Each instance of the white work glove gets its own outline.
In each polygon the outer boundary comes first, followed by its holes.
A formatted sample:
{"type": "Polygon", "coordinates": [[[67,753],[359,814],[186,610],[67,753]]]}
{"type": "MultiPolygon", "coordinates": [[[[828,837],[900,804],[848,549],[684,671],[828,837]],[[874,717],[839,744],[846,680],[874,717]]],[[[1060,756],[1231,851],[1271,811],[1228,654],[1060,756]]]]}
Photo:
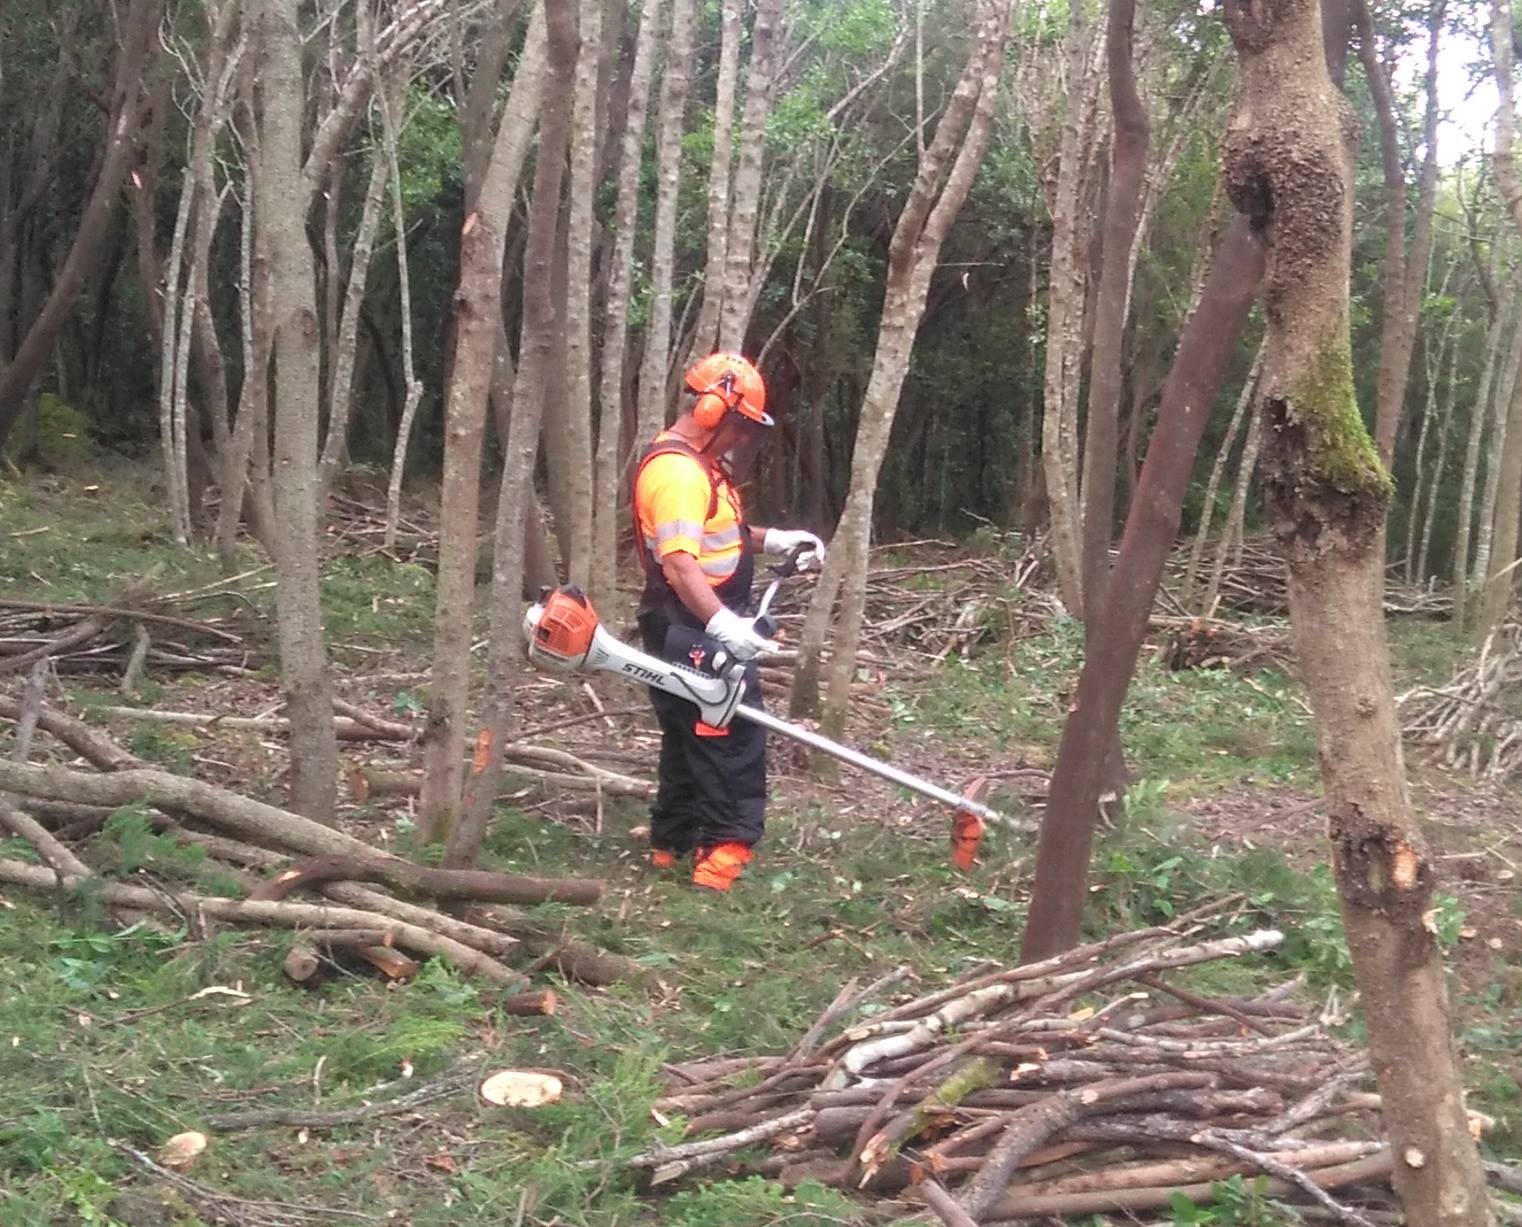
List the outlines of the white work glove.
{"type": "Polygon", "coordinates": [[[726,607],[721,607],[709,620],[705,628],[706,634],[720,643],[739,661],[747,661],[761,655],[779,652],[780,648],[776,642],[763,636],[756,631],[753,619],[742,617],[726,607]]]}
{"type": "Polygon", "coordinates": [[[798,557],[798,569],[805,572],[815,565],[822,567],[826,554],[826,546],[820,537],[808,531],[770,528],[765,533],[762,552],[776,556],[784,556],[801,547],[809,547],[798,557]]]}

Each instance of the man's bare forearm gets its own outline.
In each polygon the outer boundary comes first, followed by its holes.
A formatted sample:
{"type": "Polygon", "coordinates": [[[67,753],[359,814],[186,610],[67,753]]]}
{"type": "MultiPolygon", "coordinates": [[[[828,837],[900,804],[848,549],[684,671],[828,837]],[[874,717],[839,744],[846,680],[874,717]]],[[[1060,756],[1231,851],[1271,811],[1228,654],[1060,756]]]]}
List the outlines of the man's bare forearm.
{"type": "Polygon", "coordinates": [[[692,555],[682,552],[677,552],[668,555],[661,560],[663,574],[686,608],[705,625],[722,606],[705,577],[696,559],[692,555]]]}

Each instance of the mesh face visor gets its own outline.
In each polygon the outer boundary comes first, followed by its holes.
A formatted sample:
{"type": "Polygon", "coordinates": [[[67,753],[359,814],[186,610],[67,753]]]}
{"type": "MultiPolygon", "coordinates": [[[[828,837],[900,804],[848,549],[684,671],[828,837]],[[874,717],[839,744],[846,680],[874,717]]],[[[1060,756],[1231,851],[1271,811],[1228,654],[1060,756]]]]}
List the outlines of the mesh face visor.
{"type": "Polygon", "coordinates": [[[760,452],[769,428],[735,411],[726,414],[704,450],[730,482],[737,486],[745,484],[754,475],[760,452]]]}

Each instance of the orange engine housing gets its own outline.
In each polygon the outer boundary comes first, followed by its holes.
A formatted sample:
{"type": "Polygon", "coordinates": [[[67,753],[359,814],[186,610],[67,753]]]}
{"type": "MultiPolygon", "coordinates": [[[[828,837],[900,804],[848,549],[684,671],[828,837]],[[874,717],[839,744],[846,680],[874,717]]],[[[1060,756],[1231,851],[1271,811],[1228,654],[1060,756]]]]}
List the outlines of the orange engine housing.
{"type": "Polygon", "coordinates": [[[554,589],[543,602],[543,612],[534,631],[534,648],[537,653],[556,658],[573,667],[579,665],[588,654],[600,623],[597,613],[584,592],[574,585],[554,589]]]}

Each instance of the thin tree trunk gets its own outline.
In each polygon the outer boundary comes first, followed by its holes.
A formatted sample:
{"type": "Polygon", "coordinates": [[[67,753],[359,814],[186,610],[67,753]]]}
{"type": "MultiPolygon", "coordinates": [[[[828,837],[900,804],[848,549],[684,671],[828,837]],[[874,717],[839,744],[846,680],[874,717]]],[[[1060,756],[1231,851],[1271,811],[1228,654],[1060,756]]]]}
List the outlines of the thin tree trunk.
{"type": "Polygon", "coordinates": [[[474,865],[489,823],[511,720],[518,665],[522,654],[520,601],[523,581],[525,521],[532,497],[534,459],[538,449],[549,365],[562,323],[555,313],[551,277],[558,237],[561,192],[570,135],[578,45],[572,0],[544,0],[546,51],[539,142],[524,259],[522,332],[511,423],[506,441],[496,521],[487,678],[459,820],[447,842],[443,862],[447,868],[474,865]]]}
{"type": "MultiPolygon", "coordinates": [[[[1426,464],[1427,444],[1434,426],[1438,426],[1440,436],[1445,440],[1447,427],[1439,408],[1439,389],[1445,352],[1451,346],[1456,320],[1456,314],[1445,323],[1435,348],[1429,333],[1424,349],[1425,404],[1417,439],[1412,494],[1407,518],[1403,573],[1406,584],[1422,581],[1423,576],[1417,557],[1417,544],[1424,502],[1429,496],[1434,504],[1441,485],[1441,472],[1431,472],[1426,464]]],[[[1452,264],[1445,274],[1440,295],[1446,295],[1453,268],[1452,264]]]]}
{"type": "Polygon", "coordinates": [[[719,313],[717,349],[741,352],[752,307],[750,292],[755,258],[757,215],[761,191],[767,126],[781,53],[784,0],[757,0],[751,38],[751,58],[748,66],[737,163],[735,167],[728,235],[725,243],[722,300],[719,313]]]}
{"type": "Polygon", "coordinates": [[[1207,592],[1206,601],[1197,607],[1194,603],[1195,589],[1206,543],[1213,523],[1215,506],[1222,478],[1244,422],[1249,424],[1249,434],[1255,421],[1255,393],[1261,370],[1263,351],[1260,347],[1237,400],[1227,431],[1215,458],[1205,490],[1200,517],[1181,586],[1180,603],[1186,608],[1195,608],[1203,616],[1208,616],[1214,593],[1207,592]]]}
{"type": "Polygon", "coordinates": [[[1509,409],[1513,391],[1522,375],[1522,293],[1519,293],[1519,306],[1505,364],[1500,371],[1490,406],[1490,437],[1487,452],[1487,465],[1477,529],[1475,556],[1470,585],[1475,605],[1474,618],[1479,616],[1479,596],[1489,577],[1496,520],[1495,515],[1502,476],[1501,458],[1509,430],[1509,409]]]}
{"type": "Polygon", "coordinates": [[[1257,469],[1263,434],[1263,418],[1260,398],[1253,396],[1247,438],[1240,463],[1230,508],[1217,546],[1207,589],[1197,608],[1204,617],[1214,616],[1228,559],[1240,561],[1243,545],[1246,504],[1253,477],[1257,469]]]}
{"type": "MultiPolygon", "coordinates": [[[[877,482],[931,280],[944,239],[969,194],[990,140],[1005,47],[1014,10],[1014,0],[989,0],[979,7],[975,44],[917,174],[914,187],[900,214],[890,247],[888,283],[871,373],[863,400],[852,458],[850,489],[834,542],[845,547],[831,553],[814,600],[827,614],[837,591],[843,596],[823,718],[826,727],[838,732],[844,723],[863,618],[873,509],[877,482]]],[[[817,648],[805,639],[799,659],[817,669],[817,648]]],[[[794,693],[795,704],[806,676],[801,669],[794,693]]]]}
{"type": "MultiPolygon", "coordinates": [[[[1453,571],[1454,619],[1462,629],[1469,619],[1471,600],[1470,544],[1475,509],[1474,504],[1481,446],[1490,409],[1490,400],[1503,337],[1509,320],[1522,319],[1522,285],[1506,308],[1497,303],[1491,305],[1480,380],[1471,404],[1458,507],[1453,571]]],[[[1487,470],[1494,468],[1493,461],[1487,461],[1487,470]]]]}
{"type": "Polygon", "coordinates": [[[1458,343],[1450,339],[1447,381],[1439,413],[1441,429],[1437,459],[1433,467],[1433,476],[1417,554],[1416,578],[1421,582],[1427,582],[1429,553],[1437,512],[1454,424],[1454,412],[1458,374],[1458,343]]]}
{"type": "Polygon", "coordinates": [[[599,400],[592,578],[593,601],[612,614],[618,567],[618,540],[624,502],[621,489],[626,450],[622,439],[624,370],[628,327],[628,315],[639,200],[642,154],[651,80],[656,52],[656,35],[662,21],[662,0],[644,0],[635,47],[617,175],[618,189],[614,218],[614,247],[611,255],[603,331],[599,400]]]}
{"type": "MultiPolygon", "coordinates": [[[[322,494],[330,490],[348,450],[348,434],[353,405],[353,385],[361,310],[365,297],[375,245],[384,215],[386,190],[391,171],[383,137],[381,144],[373,149],[371,168],[351,255],[349,276],[338,312],[333,352],[329,356],[330,372],[326,437],[322,450],[320,476],[322,494]]],[[[397,231],[404,232],[404,219],[398,218],[397,231]]],[[[406,66],[401,69],[401,78],[406,80],[406,66]]],[[[389,87],[384,86],[376,92],[383,95],[389,87]]]]}
{"type": "Polygon", "coordinates": [[[419,812],[419,836],[431,843],[450,835],[462,796],[464,733],[468,717],[479,512],[480,469],[487,402],[501,326],[503,270],[507,227],[532,129],[531,117],[540,112],[545,72],[545,3],[535,5],[518,71],[502,114],[491,159],[461,232],[460,279],[454,302],[453,351],[445,409],[445,446],[432,679],[423,747],[425,773],[419,812]]]}
{"type": "Polygon", "coordinates": [[[160,45],[156,35],[162,0],[133,0],[120,25],[122,38],[110,98],[105,149],[92,193],[85,206],[73,242],[42,307],[27,330],[9,364],[0,373],[0,452],[21,414],[34,381],[46,365],[56,341],[67,324],[76,298],[85,284],[108,231],[109,222],[139,139],[142,95],[160,45]]]}
{"type": "Polygon", "coordinates": [[[1426,80],[1425,153],[1409,253],[1406,247],[1406,177],[1399,146],[1395,103],[1386,71],[1380,60],[1367,0],[1356,0],[1355,17],[1359,34],[1359,51],[1374,100],[1380,135],[1381,161],[1385,180],[1386,248],[1382,286],[1384,303],[1377,394],[1375,439],[1385,466],[1391,465],[1401,423],[1430,251],[1438,175],[1437,138],[1440,115],[1437,93],[1437,58],[1444,6],[1443,0],[1431,0],[1429,11],[1429,43],[1426,80]]]}
{"type": "Polygon", "coordinates": [[[560,505],[565,510],[566,570],[569,580],[586,590],[590,585],[595,491],[591,398],[593,375],[591,318],[592,304],[592,271],[595,219],[593,209],[598,188],[598,154],[604,133],[599,104],[600,66],[603,50],[603,0],[579,0],[579,47],[575,76],[566,235],[566,273],[564,407],[546,426],[560,435],[562,444],[551,454],[561,462],[550,469],[552,478],[560,488],[560,505]]]}
{"type": "Polygon", "coordinates": [[[388,550],[394,545],[400,517],[401,496],[407,449],[424,388],[415,371],[415,351],[410,271],[405,213],[405,200],[399,159],[398,112],[406,94],[399,90],[396,105],[382,91],[380,101],[384,154],[388,163],[392,195],[391,204],[395,234],[402,350],[403,381],[405,389],[388,482],[384,542],[388,550]]]}
{"type": "Polygon", "coordinates": [[[1090,610],[1097,610],[1105,601],[1113,526],[1119,410],[1123,387],[1123,351],[1130,292],[1130,274],[1139,225],[1150,135],[1146,109],[1138,89],[1133,65],[1135,0],[1109,0],[1106,45],[1113,131],[1110,147],[1111,160],[1103,233],[1103,258],[1097,298],[1082,489],[1084,509],[1082,592],[1090,610]]]}
{"type": "MultiPolygon", "coordinates": [[[[1481,552],[1490,544],[1475,631],[1476,639],[1482,643],[1500,623],[1509,604],[1515,582],[1519,515],[1522,511],[1522,376],[1522,319],[1519,320],[1504,393],[1505,409],[1505,438],[1499,445],[1496,496],[1486,519],[1490,531],[1481,535],[1481,552]]],[[[1492,0],[1492,49],[1499,96],[1493,162],[1498,187],[1518,229],[1522,232],[1522,184],[1515,166],[1515,112],[1513,70],[1513,28],[1511,6],[1504,0],[1492,0]]],[[[1497,420],[1501,421],[1501,404],[1497,405],[1497,420]]],[[[1487,500],[1491,484],[1487,478],[1487,500]]]]}
{"type": "MultiPolygon", "coordinates": [[[[1497,460],[1498,488],[1490,521],[1489,563],[1474,632],[1476,641],[1482,643],[1501,623],[1509,607],[1516,582],[1519,519],[1522,515],[1522,378],[1514,377],[1506,410],[1505,435],[1497,460]]],[[[1522,353],[1522,327],[1519,327],[1518,351],[1522,353]]]]}
{"type": "Polygon", "coordinates": [[[184,411],[184,388],[180,378],[183,368],[181,338],[189,332],[182,327],[181,288],[185,244],[198,186],[197,167],[193,163],[186,168],[163,281],[163,300],[158,387],[160,435],[170,516],[171,532],[177,544],[184,545],[189,541],[188,483],[183,435],[184,411]]]}
{"type": "Polygon", "coordinates": [[[1070,4],[1066,51],[1068,96],[1060,143],[1049,277],[1042,439],[1042,458],[1049,505],[1051,544],[1062,600],[1071,616],[1083,616],[1083,542],[1079,481],[1077,397],[1082,349],[1076,338],[1081,334],[1085,294],[1084,270],[1080,254],[1080,199],[1083,176],[1083,119],[1086,107],[1089,36],[1084,4],[1070,4]]]}
{"type": "Polygon", "coordinates": [[[1488,1227],[1493,1221],[1474,1139],[1468,1129],[1441,954],[1430,920],[1437,874],[1409,800],[1385,634],[1383,531],[1392,485],[1355,402],[1349,323],[1354,171],[1352,110],[1332,86],[1321,60],[1322,33],[1318,6],[1308,0],[1227,0],[1222,10],[1241,64],[1237,107],[1227,133],[1223,159],[1232,199],[1269,238],[1270,264],[1266,289],[1267,347],[1263,380],[1269,449],[1264,468],[1270,519],[1288,562],[1290,607],[1296,653],[1315,719],[1328,812],[1332,863],[1395,1163],[1393,1182],[1410,1221],[1428,1227],[1488,1227]]]}
{"type": "Polygon", "coordinates": [[[730,213],[731,175],[734,147],[734,117],[739,71],[740,45],[743,35],[740,0],[720,0],[721,43],[716,82],[713,128],[713,146],[708,183],[706,263],[698,319],[686,352],[685,363],[718,347],[718,329],[723,300],[730,213]]]}
{"type": "Polygon", "coordinates": [[[638,389],[639,403],[635,432],[636,446],[642,446],[665,423],[667,370],[672,348],[672,293],[676,220],[679,203],[682,135],[690,85],[697,0],[672,0],[672,22],[666,57],[657,125],[657,189],[653,244],[650,260],[650,307],[645,333],[638,389]]]}
{"type": "Polygon", "coordinates": [[[298,0],[266,0],[259,6],[262,174],[255,186],[266,244],[275,364],[275,483],[278,641],[287,712],[291,724],[289,790],[290,808],[319,820],[330,820],[337,787],[337,752],[321,612],[318,486],[319,324],[315,298],[314,263],[305,223],[308,195],[303,191],[301,156],[304,106],[298,0]]]}

